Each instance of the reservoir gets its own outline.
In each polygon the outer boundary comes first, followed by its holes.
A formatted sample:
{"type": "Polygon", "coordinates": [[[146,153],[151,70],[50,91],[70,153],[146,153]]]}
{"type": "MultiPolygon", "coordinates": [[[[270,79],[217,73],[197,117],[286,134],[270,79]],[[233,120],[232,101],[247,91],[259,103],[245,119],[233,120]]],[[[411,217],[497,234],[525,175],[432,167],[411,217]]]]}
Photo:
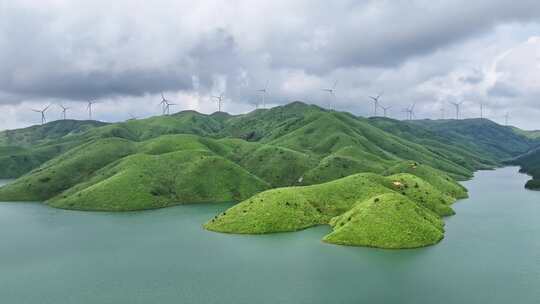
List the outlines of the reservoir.
{"type": "Polygon", "coordinates": [[[523,186],[529,177],[518,173],[516,166],[496,170],[477,172],[472,180],[462,183],[469,189],[470,197],[454,204],[456,215],[445,219],[446,237],[439,245],[413,250],[388,250],[330,245],[320,242],[330,227],[322,226],[294,233],[284,233],[259,236],[219,234],[203,230],[200,225],[231,205],[225,204],[186,205],[152,211],[119,213],[83,212],[54,209],[38,203],[0,203],[0,302],[21,304],[108,303],[202,303],[206,304],[301,303],[416,303],[489,304],[500,303],[540,304],[540,192],[527,191],[523,186]]]}

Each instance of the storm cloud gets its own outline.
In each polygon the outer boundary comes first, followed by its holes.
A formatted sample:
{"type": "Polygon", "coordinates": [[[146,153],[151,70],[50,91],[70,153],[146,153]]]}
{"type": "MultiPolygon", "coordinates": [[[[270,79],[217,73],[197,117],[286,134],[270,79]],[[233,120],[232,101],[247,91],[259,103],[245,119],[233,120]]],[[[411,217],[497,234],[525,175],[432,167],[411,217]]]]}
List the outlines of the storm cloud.
{"type": "MultiPolygon", "coordinates": [[[[275,105],[299,99],[325,106],[330,100],[320,89],[338,82],[336,108],[362,115],[370,115],[368,95],[384,91],[383,103],[393,104],[393,117],[400,118],[401,108],[416,101],[419,117],[437,117],[452,99],[465,100],[464,112],[473,118],[479,102],[487,103],[495,120],[508,111],[515,112],[513,123],[528,128],[540,128],[529,121],[530,113],[540,113],[538,104],[540,57],[540,2],[526,0],[513,3],[501,0],[443,1],[168,1],[145,2],[127,1],[0,1],[0,129],[27,125],[36,121],[27,108],[53,103],[72,103],[74,108],[89,99],[100,101],[101,113],[96,109],[98,118],[111,121],[125,119],[130,112],[144,117],[159,113],[156,103],[162,91],[180,106],[175,110],[192,109],[207,112],[215,111],[210,95],[225,93],[227,111],[238,113],[250,110],[261,99],[255,91],[268,84],[268,104],[275,105]]],[[[75,118],[84,117],[84,110],[72,113],[75,118]]]]}

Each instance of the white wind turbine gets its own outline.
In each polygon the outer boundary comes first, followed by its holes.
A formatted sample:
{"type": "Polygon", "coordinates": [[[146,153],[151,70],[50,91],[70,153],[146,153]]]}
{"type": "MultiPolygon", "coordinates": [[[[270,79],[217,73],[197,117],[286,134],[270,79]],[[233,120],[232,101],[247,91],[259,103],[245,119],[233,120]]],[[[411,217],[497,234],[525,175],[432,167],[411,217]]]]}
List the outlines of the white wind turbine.
{"type": "Polygon", "coordinates": [[[66,120],[66,116],[67,110],[71,109],[70,108],[63,105],[64,104],[59,104],[59,106],[62,110],[62,119],[65,120],[66,120]]]}
{"type": "Polygon", "coordinates": [[[329,107],[331,107],[335,109],[335,102],[334,102],[336,98],[335,91],[336,93],[336,89],[338,82],[339,81],[335,81],[333,87],[331,88],[326,88],[321,90],[327,92],[328,92],[330,96],[329,107]]]}
{"type": "Polygon", "coordinates": [[[376,96],[369,96],[369,98],[371,98],[374,104],[374,116],[377,116],[377,110],[379,106],[379,100],[382,95],[382,93],[381,93],[376,96]]]}
{"type": "Polygon", "coordinates": [[[47,105],[46,107],[41,110],[33,109],[31,110],[34,112],[40,113],[41,115],[41,124],[45,124],[46,122],[45,112],[47,111],[50,106],[51,105],[47,105]]]}
{"type": "Polygon", "coordinates": [[[159,104],[162,108],[162,115],[165,115],[166,113],[166,109],[168,101],[164,96],[163,92],[161,92],[161,100],[159,104]]]}
{"type": "MultiPolygon", "coordinates": [[[[268,88],[269,81],[267,81],[263,89],[256,90],[258,91],[256,92],[262,93],[262,102],[263,108],[266,108],[266,96],[268,92],[267,90],[268,88]]],[[[258,109],[258,105],[257,103],[257,107],[258,109]]]]}
{"type": "Polygon", "coordinates": [[[88,100],[90,101],[87,101],[87,107],[89,115],[89,120],[92,120],[92,104],[93,106],[96,102],[91,101],[93,100],[88,100]]]}
{"type": "Polygon", "coordinates": [[[459,102],[449,102],[455,107],[456,111],[456,120],[459,120],[460,114],[460,108],[463,102],[463,101],[459,102]]]}
{"type": "Polygon", "coordinates": [[[213,99],[216,99],[216,101],[218,105],[218,112],[221,112],[223,103],[224,95],[224,93],[222,93],[218,96],[212,96],[213,99]]]}

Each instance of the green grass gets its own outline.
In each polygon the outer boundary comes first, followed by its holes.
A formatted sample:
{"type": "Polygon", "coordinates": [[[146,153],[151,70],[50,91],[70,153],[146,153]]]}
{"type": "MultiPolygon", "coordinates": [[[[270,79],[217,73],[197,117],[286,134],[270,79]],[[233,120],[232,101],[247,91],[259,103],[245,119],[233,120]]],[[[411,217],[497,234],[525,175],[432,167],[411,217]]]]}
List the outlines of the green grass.
{"type": "Polygon", "coordinates": [[[0,199],[14,201],[45,201],[53,207],[82,210],[103,210],[120,211],[149,209],[189,203],[239,201],[270,187],[270,184],[220,154],[231,155],[231,146],[218,141],[193,135],[166,135],[141,142],[137,142],[115,137],[95,140],[62,154],[7,186],[0,188],[0,199]]]}
{"type": "Polygon", "coordinates": [[[507,162],[512,165],[517,165],[521,166],[520,172],[529,174],[533,178],[527,182],[525,186],[527,189],[534,190],[540,190],[540,148],[532,150],[528,153],[522,155],[507,162]]]}
{"type": "Polygon", "coordinates": [[[454,210],[449,206],[456,201],[456,198],[442,192],[425,180],[417,176],[407,173],[400,173],[387,177],[392,180],[392,182],[395,191],[400,193],[406,196],[410,199],[440,216],[449,216],[455,214],[454,210]]]}
{"type": "Polygon", "coordinates": [[[135,144],[127,140],[116,138],[110,138],[93,141],[73,149],[47,162],[40,167],[25,175],[6,186],[0,188],[0,198],[5,201],[44,201],[58,194],[91,177],[93,173],[108,164],[132,153],[135,151],[135,144]]]}
{"type": "Polygon", "coordinates": [[[468,196],[467,189],[458,183],[449,176],[443,172],[426,165],[413,161],[403,161],[390,168],[389,168],[382,173],[384,175],[391,175],[401,173],[409,173],[419,177],[433,185],[439,191],[447,195],[458,199],[467,198],[468,196]]]}
{"type": "Polygon", "coordinates": [[[234,206],[205,224],[205,228],[214,231],[233,233],[245,233],[256,234],[291,231],[295,231],[319,224],[327,223],[331,218],[349,210],[359,198],[368,198],[379,193],[390,192],[390,183],[380,176],[368,173],[363,173],[319,185],[279,188],[262,192],[234,206]],[[383,186],[380,182],[388,183],[388,187],[383,186]]]}
{"type": "MultiPolygon", "coordinates": [[[[172,174],[202,174],[182,166],[170,165],[166,154],[185,152],[195,159],[203,152],[218,160],[221,167],[200,166],[210,171],[227,168],[253,183],[253,189],[262,189],[301,185],[316,185],[359,173],[367,172],[388,175],[407,172],[429,181],[439,192],[459,198],[466,197],[466,190],[453,180],[470,179],[474,170],[489,168],[499,165],[503,156],[513,155],[535,144],[532,136],[526,136],[515,130],[482,120],[462,120],[401,122],[396,120],[380,118],[367,119],[347,113],[332,111],[298,102],[241,115],[221,113],[207,115],[191,111],[185,111],[170,115],[110,124],[94,122],[59,121],[20,130],[0,132],[0,178],[20,177],[14,184],[0,189],[0,199],[21,200],[44,200],[67,201],[68,197],[59,200],[58,195],[86,195],[84,204],[72,197],[62,207],[67,208],[91,208],[85,206],[105,204],[94,200],[104,199],[90,193],[90,189],[101,189],[102,185],[120,177],[112,175],[103,180],[97,175],[106,176],[114,166],[130,164],[130,168],[121,167],[125,180],[138,181],[136,177],[141,170],[156,183],[167,182],[172,174]],[[155,172],[142,168],[149,159],[154,159],[155,172]],[[139,167],[128,160],[136,155],[141,156],[139,167]],[[421,164],[413,170],[408,163],[412,161],[421,164]],[[175,168],[183,172],[170,172],[170,168],[175,168]],[[503,142],[507,136],[511,142],[503,142]]],[[[131,205],[125,208],[149,208],[187,202],[198,202],[203,198],[224,201],[245,196],[231,194],[234,186],[225,184],[222,192],[215,190],[209,181],[190,181],[185,189],[192,191],[215,193],[220,195],[189,195],[186,190],[180,193],[189,199],[179,199],[174,196],[147,197],[132,204],[105,199],[112,210],[120,210],[122,204],[131,205]]],[[[232,182],[244,183],[230,174],[232,182]]]]}
{"type": "Polygon", "coordinates": [[[359,202],[350,210],[342,215],[332,219],[331,224],[333,231],[324,237],[323,241],[335,244],[354,246],[362,246],[395,249],[422,247],[438,243],[444,236],[443,222],[439,217],[427,209],[417,204],[403,195],[396,193],[385,193],[359,202]]]}
{"type": "MultiPolygon", "coordinates": [[[[358,209],[359,204],[381,195],[395,195],[392,197],[401,197],[398,205],[393,198],[390,205],[401,206],[404,202],[403,214],[395,213],[388,213],[388,218],[374,218],[374,222],[384,222],[388,220],[388,224],[377,225],[377,229],[389,229],[396,217],[416,214],[410,220],[404,219],[403,222],[407,229],[390,239],[385,234],[384,239],[370,244],[359,245],[388,248],[409,248],[423,246],[438,242],[443,234],[441,221],[439,217],[454,214],[450,206],[456,199],[440,192],[427,182],[416,176],[404,173],[386,177],[370,173],[361,173],[326,183],[308,186],[279,188],[262,192],[236,205],[208,221],[204,226],[208,230],[227,233],[258,234],[295,231],[321,224],[330,224],[338,228],[343,227],[340,216],[351,213],[356,214],[363,208],[358,209]],[[422,227],[413,228],[416,223],[422,223],[422,227]],[[430,226],[423,222],[426,218],[430,222],[430,226]],[[439,233],[432,234],[434,226],[439,233]],[[398,247],[398,240],[405,242],[398,247]]],[[[360,240],[351,237],[347,242],[345,235],[351,233],[346,230],[339,232],[336,228],[334,236],[325,238],[325,241],[346,244],[359,244],[360,240]]],[[[384,213],[392,211],[385,204],[384,213]]],[[[377,230],[365,233],[376,233],[377,230]]]]}
{"type": "Polygon", "coordinates": [[[89,181],[82,183],[49,200],[48,204],[54,207],[81,210],[98,210],[119,211],[138,210],[160,208],[179,204],[236,201],[244,199],[268,188],[268,184],[231,162],[206,150],[185,150],[157,155],[135,154],[125,158],[121,161],[105,168],[96,173],[89,181]]]}

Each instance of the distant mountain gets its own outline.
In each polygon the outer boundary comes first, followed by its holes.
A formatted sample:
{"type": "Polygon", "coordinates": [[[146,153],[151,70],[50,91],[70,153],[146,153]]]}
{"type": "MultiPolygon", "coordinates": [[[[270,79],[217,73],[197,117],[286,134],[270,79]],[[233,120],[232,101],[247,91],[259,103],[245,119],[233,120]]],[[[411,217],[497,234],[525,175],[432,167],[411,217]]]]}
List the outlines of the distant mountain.
{"type": "Polygon", "coordinates": [[[498,161],[511,158],[528,151],[537,144],[537,141],[525,131],[520,130],[516,128],[500,125],[488,119],[465,119],[461,120],[417,120],[410,123],[422,126],[435,133],[444,140],[456,143],[460,146],[493,158],[498,161]]]}
{"type": "Polygon", "coordinates": [[[57,120],[41,125],[36,125],[21,129],[0,131],[0,146],[8,146],[29,147],[46,143],[52,140],[57,140],[69,136],[83,133],[93,128],[107,125],[107,123],[97,121],[81,120],[57,120]]]}
{"type": "Polygon", "coordinates": [[[86,133],[91,129],[107,125],[106,123],[95,121],[60,120],[41,125],[37,125],[21,129],[0,131],[0,178],[11,178],[19,176],[37,167],[53,157],[74,147],[81,143],[81,135],[86,133]]]}

